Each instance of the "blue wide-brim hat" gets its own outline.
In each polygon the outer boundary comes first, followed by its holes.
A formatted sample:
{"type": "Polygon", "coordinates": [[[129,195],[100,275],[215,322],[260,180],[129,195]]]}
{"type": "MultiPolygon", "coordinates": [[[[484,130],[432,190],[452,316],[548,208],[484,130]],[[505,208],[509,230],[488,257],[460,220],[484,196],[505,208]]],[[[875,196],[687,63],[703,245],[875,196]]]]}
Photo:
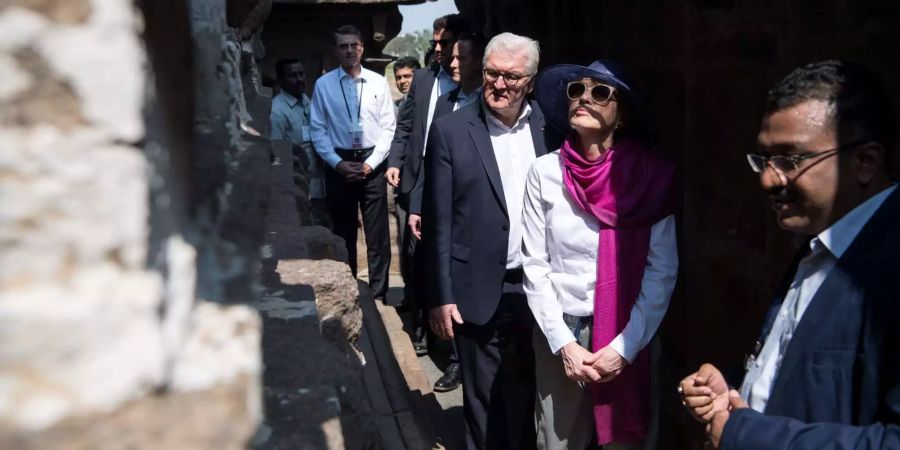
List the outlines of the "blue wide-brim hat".
{"type": "Polygon", "coordinates": [[[566,95],[566,89],[569,82],[579,80],[585,77],[592,78],[615,87],[620,101],[624,99],[629,103],[633,114],[638,114],[640,107],[640,103],[631,86],[625,79],[624,71],[616,63],[606,60],[596,60],[587,67],[573,64],[561,64],[548,67],[541,72],[536,78],[534,97],[544,114],[546,122],[562,133],[567,133],[571,130],[568,115],[569,101],[566,95]]]}

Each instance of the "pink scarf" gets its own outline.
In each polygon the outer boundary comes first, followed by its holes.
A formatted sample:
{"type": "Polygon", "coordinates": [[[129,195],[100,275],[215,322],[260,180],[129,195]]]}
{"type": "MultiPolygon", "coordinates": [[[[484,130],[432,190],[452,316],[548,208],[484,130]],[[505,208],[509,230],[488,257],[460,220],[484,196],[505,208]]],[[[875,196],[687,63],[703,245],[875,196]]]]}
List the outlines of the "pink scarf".
{"type": "MultiPolygon", "coordinates": [[[[639,293],[649,249],[650,226],[674,212],[674,166],[635,140],[621,139],[597,161],[588,161],[571,145],[577,138],[573,133],[563,144],[560,152],[566,188],[575,204],[598,219],[600,223],[596,284],[594,302],[593,353],[607,346],[626,326],[639,293]]],[[[633,442],[642,439],[647,431],[650,413],[650,369],[649,352],[645,349],[611,382],[590,384],[598,443],[602,445],[612,442],[633,442]]]]}

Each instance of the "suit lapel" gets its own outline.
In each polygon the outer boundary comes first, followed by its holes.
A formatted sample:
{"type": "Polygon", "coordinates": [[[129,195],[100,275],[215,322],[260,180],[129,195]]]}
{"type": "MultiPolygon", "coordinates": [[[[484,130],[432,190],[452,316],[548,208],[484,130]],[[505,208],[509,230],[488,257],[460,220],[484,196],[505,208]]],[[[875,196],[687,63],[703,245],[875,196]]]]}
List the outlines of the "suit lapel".
{"type": "Polygon", "coordinates": [[[446,96],[439,97],[437,102],[432,120],[433,121],[449,113],[453,112],[453,107],[458,98],[458,93],[460,92],[460,88],[456,88],[446,96]]]}
{"type": "Polygon", "coordinates": [[[490,136],[486,122],[485,112],[483,106],[479,106],[478,111],[478,116],[472,117],[469,123],[469,132],[487,175],[493,190],[496,198],[500,204],[504,213],[508,218],[509,216],[497,161],[493,150],[490,136]]]}
{"type": "Polygon", "coordinates": [[[529,125],[533,140],[536,157],[540,157],[548,153],[543,131],[545,124],[544,117],[536,102],[531,102],[532,111],[529,117],[529,125]]]}
{"type": "Polygon", "coordinates": [[[429,72],[432,76],[427,78],[423,84],[426,89],[424,97],[424,103],[421,110],[422,120],[420,122],[421,127],[420,129],[423,139],[426,134],[427,128],[427,122],[432,93],[433,93],[435,83],[437,82],[437,73],[433,72],[429,72]]]}
{"type": "Polygon", "coordinates": [[[792,282],[798,268],[800,262],[805,255],[808,248],[811,238],[807,238],[800,247],[788,269],[786,274],[779,284],[774,296],[772,304],[768,311],[758,338],[758,343],[764,343],[771,329],[792,282]]]}

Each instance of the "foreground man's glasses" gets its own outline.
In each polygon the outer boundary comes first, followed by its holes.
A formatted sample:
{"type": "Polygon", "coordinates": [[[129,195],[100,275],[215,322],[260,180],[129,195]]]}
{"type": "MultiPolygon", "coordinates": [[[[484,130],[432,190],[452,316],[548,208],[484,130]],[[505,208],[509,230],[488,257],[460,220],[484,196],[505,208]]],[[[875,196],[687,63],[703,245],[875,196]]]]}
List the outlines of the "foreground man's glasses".
{"type": "Polygon", "coordinates": [[[833,148],[817,152],[808,153],[793,155],[779,155],[773,156],[757,154],[747,154],[747,159],[753,171],[757,173],[763,172],[769,164],[777,171],[783,174],[789,173],[798,169],[801,161],[815,157],[838,152],[856,147],[870,141],[864,140],[850,143],[833,148]]]}

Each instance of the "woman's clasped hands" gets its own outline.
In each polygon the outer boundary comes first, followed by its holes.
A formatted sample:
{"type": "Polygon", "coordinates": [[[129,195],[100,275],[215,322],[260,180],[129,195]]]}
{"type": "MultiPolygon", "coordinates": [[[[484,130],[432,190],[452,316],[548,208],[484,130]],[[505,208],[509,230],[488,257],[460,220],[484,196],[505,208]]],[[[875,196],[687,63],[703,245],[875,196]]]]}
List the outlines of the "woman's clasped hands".
{"type": "Polygon", "coordinates": [[[563,347],[560,351],[560,355],[563,362],[567,377],[575,381],[587,383],[592,382],[606,382],[610,381],[620,374],[627,364],[626,360],[615,350],[607,346],[594,353],[592,353],[573,341],[563,347]]]}

